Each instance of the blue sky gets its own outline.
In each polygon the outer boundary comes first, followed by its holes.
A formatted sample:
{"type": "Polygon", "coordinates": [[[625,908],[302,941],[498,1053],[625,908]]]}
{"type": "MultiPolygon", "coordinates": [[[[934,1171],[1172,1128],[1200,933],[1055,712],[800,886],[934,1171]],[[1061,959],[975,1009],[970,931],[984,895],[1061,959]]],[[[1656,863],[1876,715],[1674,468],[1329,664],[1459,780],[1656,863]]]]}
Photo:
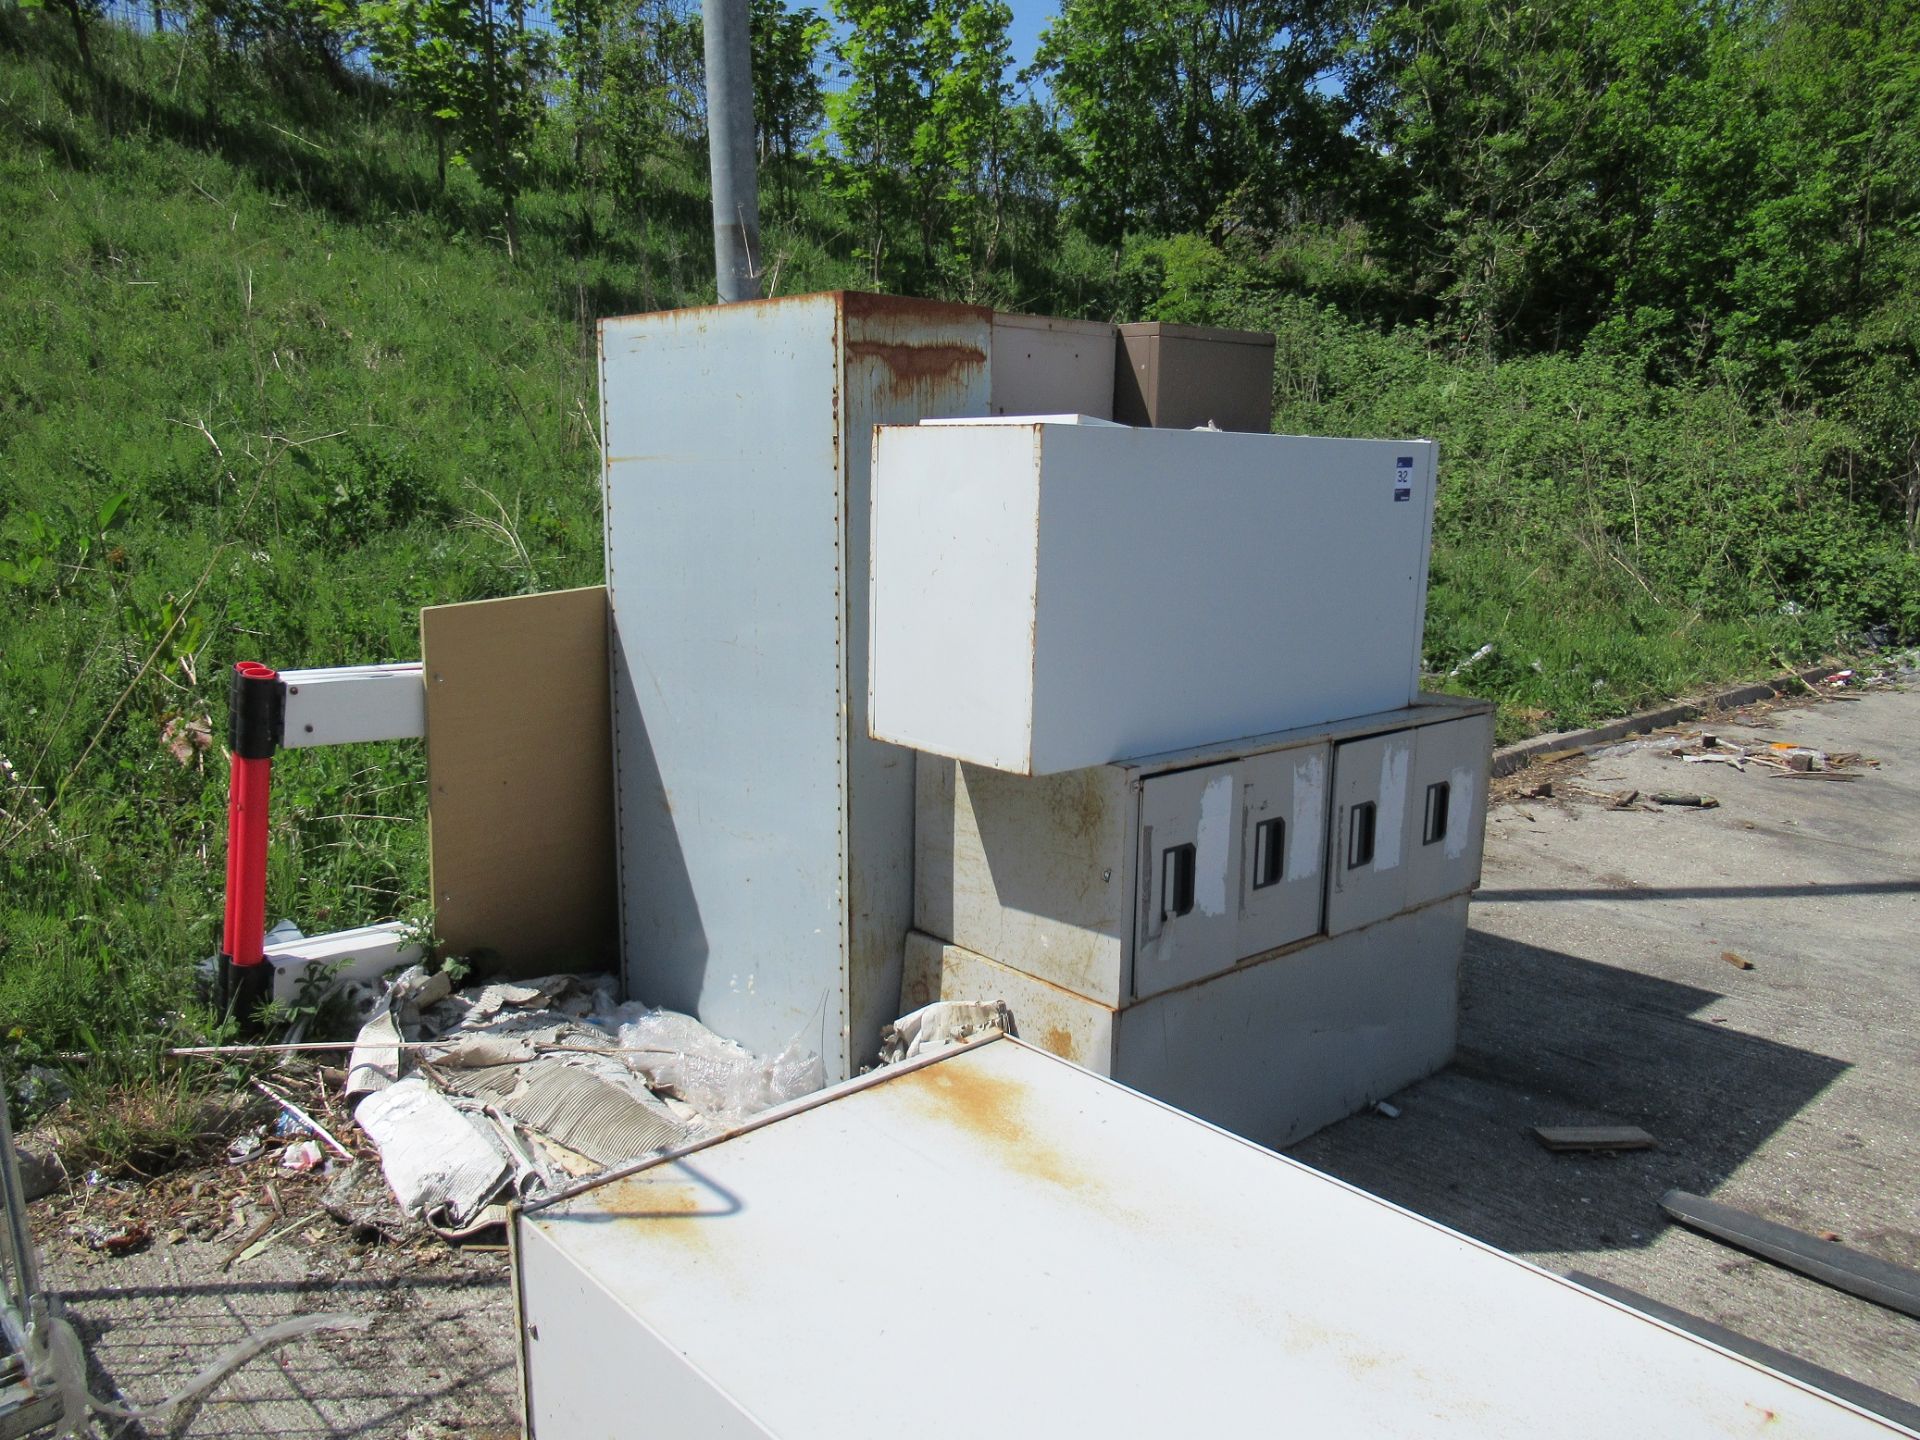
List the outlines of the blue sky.
{"type": "Polygon", "coordinates": [[[1025,67],[1032,61],[1042,31],[1058,12],[1058,5],[1052,0],[1009,0],[1013,15],[1010,37],[1015,68],[1025,67]]]}

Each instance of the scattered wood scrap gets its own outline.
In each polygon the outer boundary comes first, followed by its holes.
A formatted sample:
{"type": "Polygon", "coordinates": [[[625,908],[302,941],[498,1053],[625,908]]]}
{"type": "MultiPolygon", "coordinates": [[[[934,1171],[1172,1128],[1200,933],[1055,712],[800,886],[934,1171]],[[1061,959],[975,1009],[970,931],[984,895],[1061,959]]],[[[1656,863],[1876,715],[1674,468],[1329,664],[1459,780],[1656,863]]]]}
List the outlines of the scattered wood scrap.
{"type": "Polygon", "coordinates": [[[1534,1126],[1531,1131],[1541,1145],[1551,1152],[1561,1153],[1633,1151],[1655,1148],[1653,1136],[1641,1128],[1629,1126],[1534,1126]]]}
{"type": "Polygon", "coordinates": [[[1538,765],[1548,765],[1567,760],[1578,758],[1584,758],[1587,752],[1584,747],[1573,747],[1544,752],[1533,757],[1533,764],[1538,765]]]}
{"type": "Polygon", "coordinates": [[[1828,1285],[1915,1318],[1920,1318],[1920,1271],[1897,1265],[1726,1205],[1674,1189],[1662,1197],[1661,1207],[1670,1217],[1698,1231],[1828,1285]]]}
{"type": "Polygon", "coordinates": [[[1718,808],[1719,802],[1714,796],[1692,793],[1668,792],[1657,792],[1648,797],[1655,805],[1675,807],[1707,809],[1718,808]]]}

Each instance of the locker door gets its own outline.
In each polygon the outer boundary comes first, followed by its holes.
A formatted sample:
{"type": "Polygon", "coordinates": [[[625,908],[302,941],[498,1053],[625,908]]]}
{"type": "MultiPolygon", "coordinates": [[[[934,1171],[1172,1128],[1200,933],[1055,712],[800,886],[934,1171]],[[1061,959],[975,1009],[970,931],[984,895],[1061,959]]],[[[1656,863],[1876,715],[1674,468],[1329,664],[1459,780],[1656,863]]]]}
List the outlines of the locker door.
{"type": "Polygon", "coordinates": [[[1324,889],[1323,865],[1328,829],[1328,776],[1331,748],[1324,743],[1251,757],[1245,762],[1240,844],[1240,926],[1236,958],[1243,958],[1311,936],[1320,930],[1324,889]]]}
{"type": "Polygon", "coordinates": [[[1237,771],[1235,765],[1218,765],[1149,778],[1142,785],[1133,995],[1139,998],[1229,969],[1234,964],[1238,911],[1237,879],[1240,869],[1237,771]]]}
{"type": "Polygon", "coordinates": [[[1485,802],[1492,740],[1493,716],[1475,715],[1424,727],[1415,732],[1415,755],[1410,802],[1413,824],[1408,864],[1407,905],[1411,907],[1470,889],[1479,879],[1484,833],[1485,802]]]}
{"type": "Polygon", "coordinates": [[[1408,874],[1406,863],[1411,816],[1409,803],[1415,747],[1414,734],[1405,731],[1342,743],[1335,749],[1332,822],[1328,844],[1327,934],[1338,934],[1392,915],[1405,908],[1408,874]]]}

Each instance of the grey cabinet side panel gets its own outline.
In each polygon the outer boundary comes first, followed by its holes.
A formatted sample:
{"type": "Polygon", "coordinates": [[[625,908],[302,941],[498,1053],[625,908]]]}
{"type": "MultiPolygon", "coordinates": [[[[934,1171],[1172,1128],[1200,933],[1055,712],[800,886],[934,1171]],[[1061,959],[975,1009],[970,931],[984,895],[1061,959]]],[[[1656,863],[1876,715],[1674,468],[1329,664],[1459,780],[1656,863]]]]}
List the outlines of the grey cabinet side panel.
{"type": "Polygon", "coordinates": [[[1136,807],[1135,790],[1121,767],[1096,767],[1041,777],[1027,777],[924,755],[918,851],[920,928],[1108,1006],[1124,998],[1124,951],[1131,928],[1130,884],[1136,807]]]}
{"type": "Polygon", "coordinates": [[[842,703],[847,717],[847,977],[848,1073],[877,1056],[882,1028],[899,1015],[903,948],[913,915],[914,752],[871,739],[868,733],[872,451],[875,425],[987,414],[989,403],[990,312],[984,309],[849,295],[844,298],[840,403],[845,470],[843,625],[844,686],[842,703]]]}
{"type": "Polygon", "coordinates": [[[836,412],[835,303],[827,297],[782,306],[696,310],[608,322],[602,329],[606,511],[625,980],[631,997],[694,1013],[714,1029],[759,1052],[775,1053],[804,1028],[806,1043],[822,1048],[830,1075],[845,1073],[843,948],[843,502],[836,412]]]}

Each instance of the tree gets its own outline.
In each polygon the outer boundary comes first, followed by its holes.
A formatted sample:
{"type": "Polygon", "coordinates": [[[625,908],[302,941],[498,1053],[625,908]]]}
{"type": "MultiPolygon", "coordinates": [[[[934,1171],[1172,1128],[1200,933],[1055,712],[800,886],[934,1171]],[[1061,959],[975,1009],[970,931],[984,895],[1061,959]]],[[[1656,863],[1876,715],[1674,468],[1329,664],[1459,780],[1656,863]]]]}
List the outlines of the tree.
{"type": "Polygon", "coordinates": [[[890,273],[910,286],[930,284],[943,246],[976,283],[996,229],[989,213],[1002,195],[1007,126],[1010,10],[1002,0],[835,0],[835,12],[849,30],[836,49],[846,87],[825,98],[831,134],[820,143],[833,190],[848,204],[861,228],[860,250],[877,285],[890,273]],[[902,233],[911,243],[903,258],[894,239],[902,233]]]}
{"type": "Polygon", "coordinates": [[[1597,189],[1591,168],[1606,60],[1593,49],[1587,15],[1560,0],[1407,0],[1380,6],[1363,25],[1353,75],[1363,135],[1386,160],[1373,213],[1377,239],[1411,289],[1434,302],[1448,334],[1490,352],[1516,334],[1584,328],[1594,319],[1595,285],[1590,273],[1600,220],[1597,189]]]}
{"type": "MultiPolygon", "coordinates": [[[[437,141],[453,140],[452,160],[469,166],[499,202],[509,255],[519,253],[517,208],[529,146],[542,106],[541,84],[549,56],[550,36],[528,26],[526,0],[315,0],[334,28],[367,51],[376,70],[393,81],[405,98],[434,124],[437,141]]],[[[447,150],[441,148],[441,182],[444,187],[447,150]]]]}
{"type": "Polygon", "coordinates": [[[1068,0],[1044,36],[1035,69],[1048,76],[1067,120],[1068,182],[1089,231],[1110,241],[1133,229],[1167,234],[1203,229],[1216,241],[1241,225],[1272,223],[1287,196],[1306,190],[1326,160],[1344,148],[1345,104],[1325,83],[1335,52],[1336,33],[1318,0],[1068,0]]]}
{"type": "Polygon", "coordinates": [[[791,10],[780,0],[752,0],[750,16],[755,107],[762,156],[791,163],[824,117],[824,88],[818,62],[830,32],[827,20],[811,5],[791,10]]]}

